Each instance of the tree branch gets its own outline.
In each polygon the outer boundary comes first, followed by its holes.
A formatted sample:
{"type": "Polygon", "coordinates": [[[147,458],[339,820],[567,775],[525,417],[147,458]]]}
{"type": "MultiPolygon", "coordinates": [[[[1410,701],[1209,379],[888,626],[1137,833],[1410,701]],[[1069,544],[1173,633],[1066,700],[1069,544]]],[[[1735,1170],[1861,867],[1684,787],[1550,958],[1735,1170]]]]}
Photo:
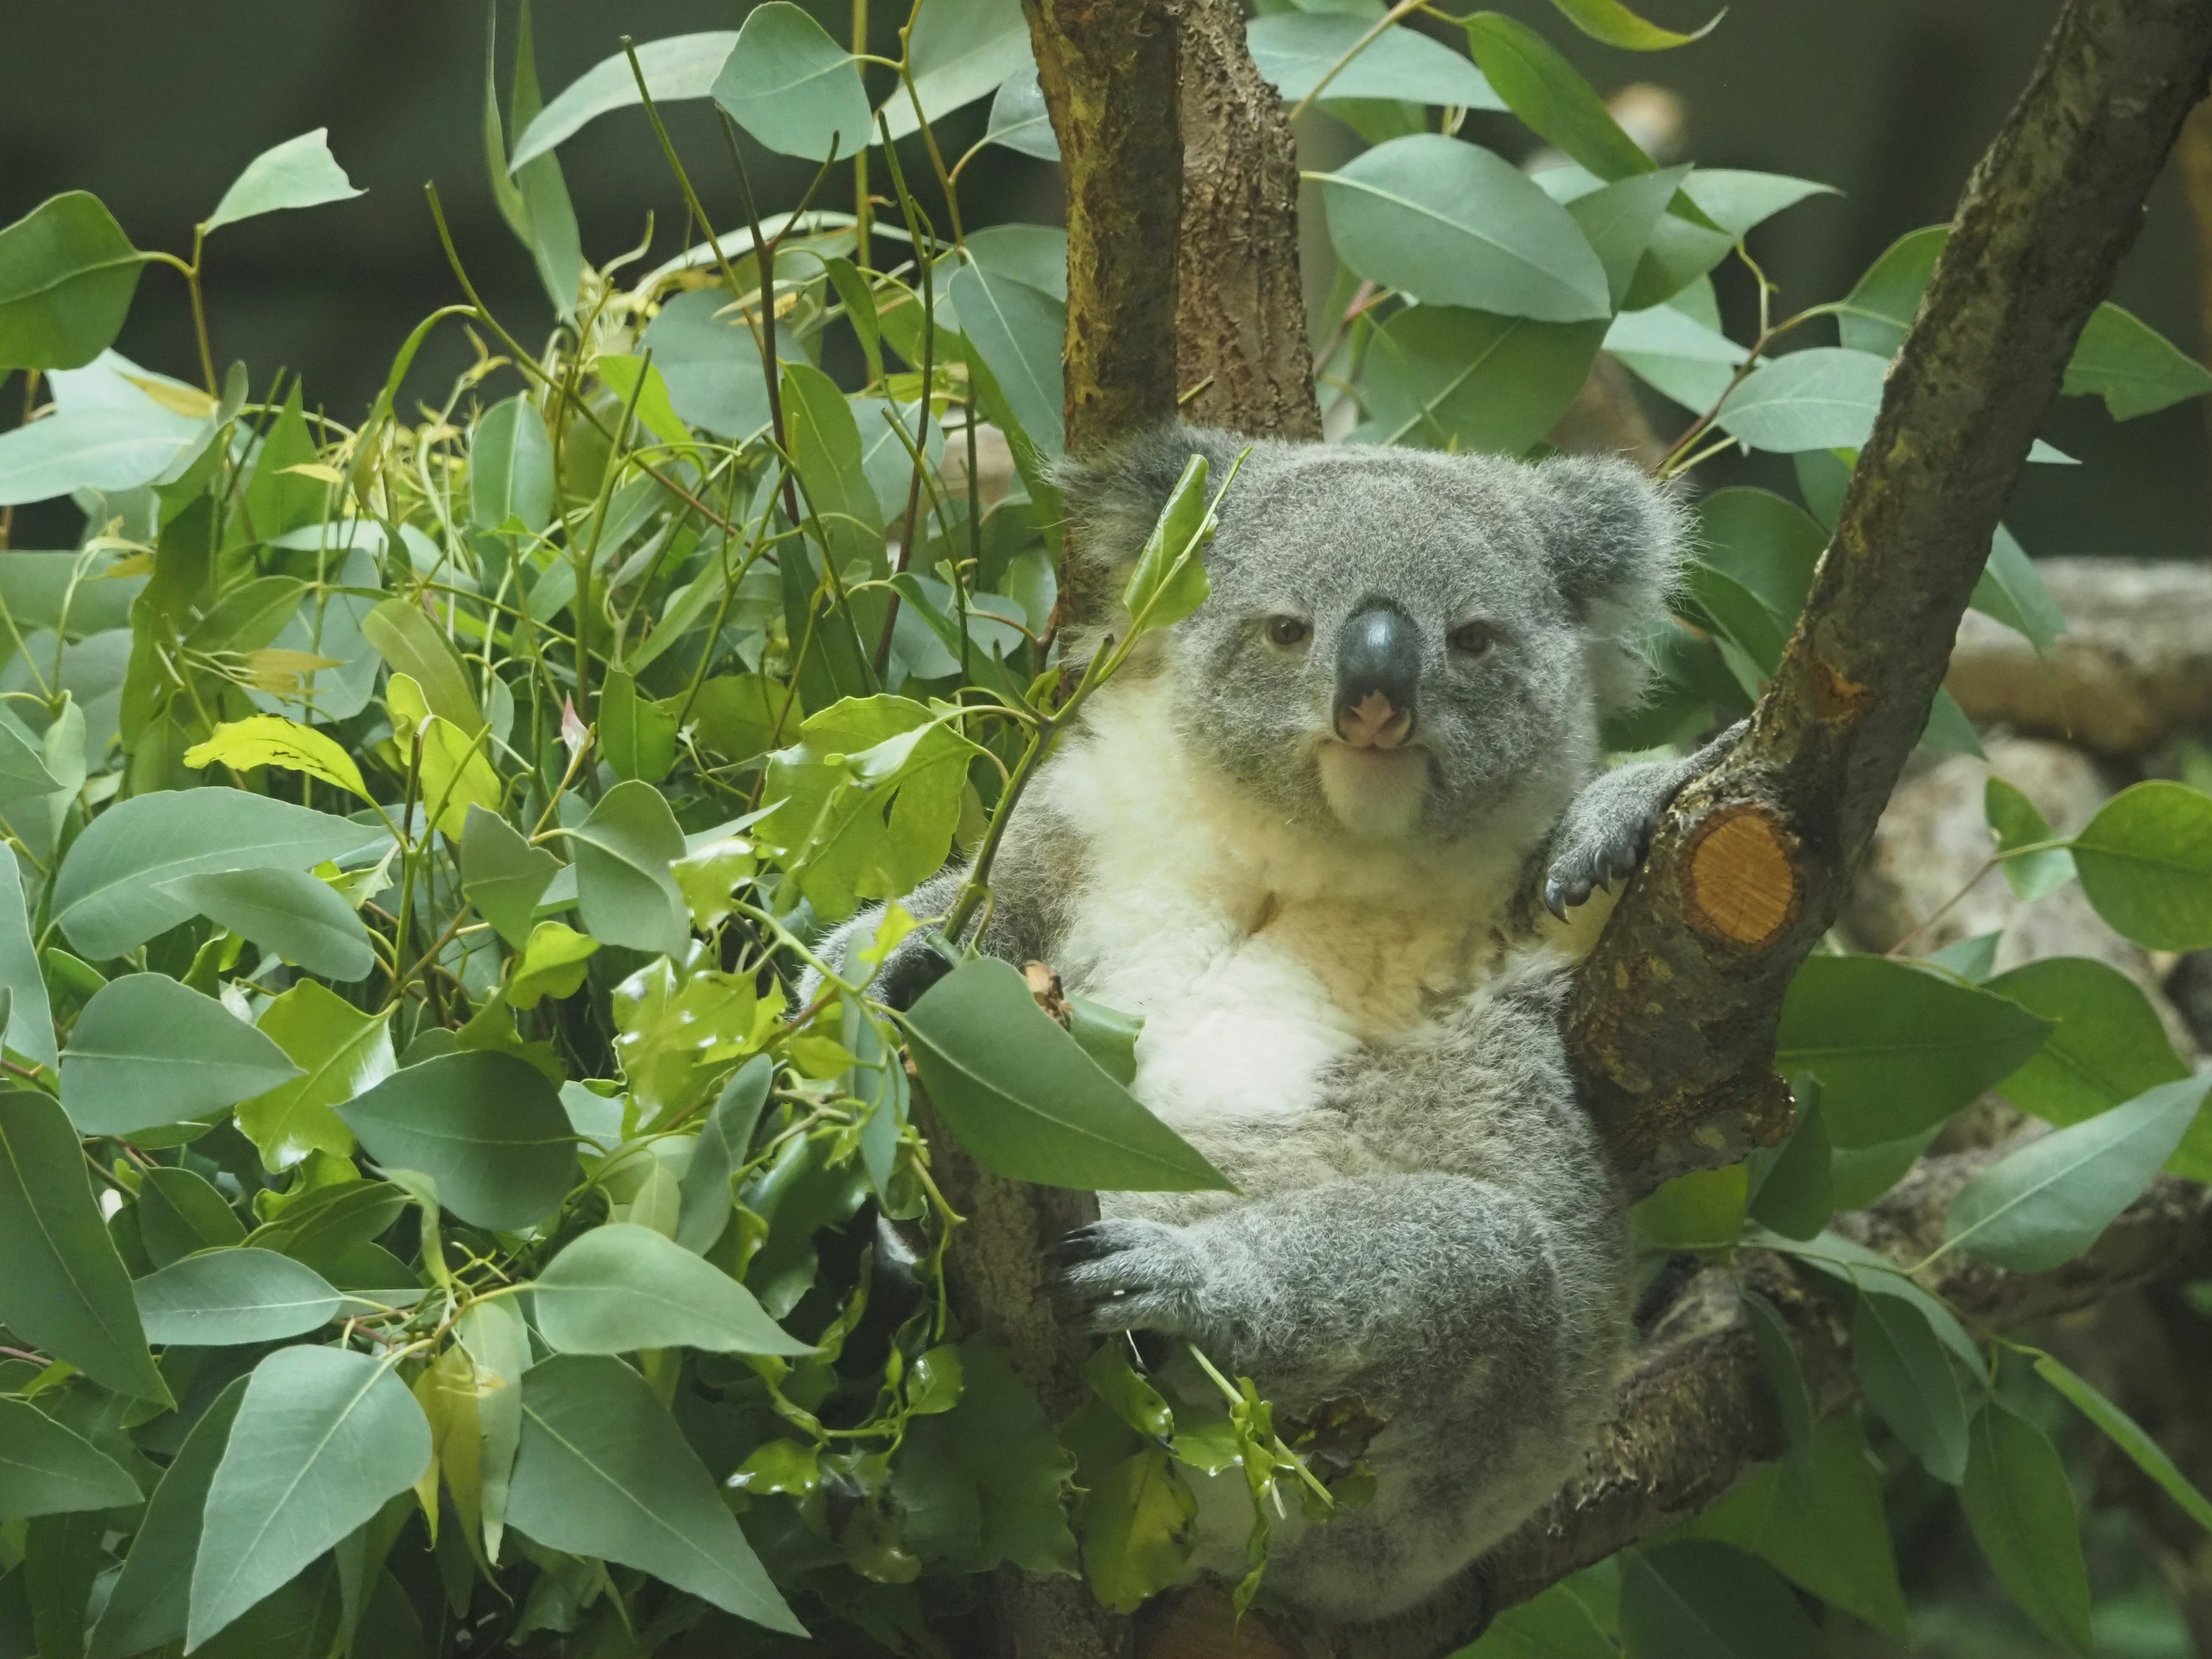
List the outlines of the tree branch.
{"type": "Polygon", "coordinates": [[[2080,332],[2140,228],[2142,203],[2212,64],[2212,10],[2197,0],[2068,0],[2025,92],[1967,185],[1952,235],[1887,386],[1796,633],[1741,744],[1678,802],[1580,978],[1569,1014],[1570,1046],[1623,1178],[1638,1194],[1686,1170],[1723,1165],[1781,1137],[1790,1119],[1787,1091],[1771,1069],[1772,1033],[1791,975],[1830,926],[1905,760],[1917,743],[2000,514],[2080,332]]]}

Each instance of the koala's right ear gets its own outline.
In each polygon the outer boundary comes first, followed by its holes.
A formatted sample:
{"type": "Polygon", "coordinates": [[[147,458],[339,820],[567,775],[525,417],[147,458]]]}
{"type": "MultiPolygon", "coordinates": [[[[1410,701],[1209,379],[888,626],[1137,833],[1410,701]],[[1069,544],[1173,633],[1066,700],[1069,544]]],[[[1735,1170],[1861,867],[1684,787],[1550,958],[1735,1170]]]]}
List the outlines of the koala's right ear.
{"type": "Polygon", "coordinates": [[[1193,455],[1205,456],[1215,486],[1250,441],[1230,431],[1169,422],[1136,434],[1090,460],[1063,460],[1054,474],[1065,498],[1070,538],[1063,605],[1071,620],[1092,624],[1109,617],[1151,530],[1193,455]]]}

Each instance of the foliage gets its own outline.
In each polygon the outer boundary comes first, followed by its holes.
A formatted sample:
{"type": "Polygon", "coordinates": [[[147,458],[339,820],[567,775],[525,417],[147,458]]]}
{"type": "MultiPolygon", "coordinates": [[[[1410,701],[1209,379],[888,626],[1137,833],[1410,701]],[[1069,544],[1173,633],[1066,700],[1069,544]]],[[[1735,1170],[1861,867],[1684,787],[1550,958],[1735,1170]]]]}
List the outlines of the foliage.
{"type": "MultiPolygon", "coordinates": [[[[963,1144],[1002,1174],[1085,1188],[1225,1184],[1128,1092],[1135,1023],[970,960],[900,1019],[871,995],[869,975],[916,918],[893,902],[842,961],[822,951],[831,927],[972,857],[942,932],[963,956],[1007,816],[1028,779],[1137,638],[1202,604],[1215,480],[1194,460],[1130,581],[1120,642],[1071,656],[1055,611],[1064,237],[1038,225],[939,236],[904,169],[958,189],[924,125],[990,96],[988,142],[1054,156],[1015,0],[918,5],[896,62],[843,51],[800,9],[770,0],[741,29],[643,44],[541,100],[525,11],[505,109],[488,62],[483,134],[501,214],[531,252],[559,324],[535,349],[462,289],[401,346],[382,395],[353,428],[202,349],[198,386],[140,368],[111,349],[146,263],[201,285],[206,237],[238,219],[356,194],[316,131],[253,161],[179,254],[140,251],[92,197],[63,195],[0,234],[0,358],[51,410],[0,437],[0,506],[71,495],[88,520],[76,550],[2,553],[0,882],[0,1260],[1,1652],[443,1650],[648,1651],[696,1634],[747,1653],[841,1620],[892,1651],[945,1652],[931,1627],[996,1563],[1085,1574],[1103,1600],[1131,1607],[1183,1571],[1198,1477],[1241,1470],[1254,1505],[1249,1601],[1275,1516],[1359,1502],[1371,1419],[1279,1425],[1250,1382],[1214,1370],[1196,1402],[1102,1349],[1088,1405],[1057,1432],[1000,1356],[951,1319],[940,1271],[957,1222],[933,1183],[903,1050],[963,1144]],[[714,235],[673,145],[666,149],[699,241],[642,273],[584,259],[556,152],[595,119],[705,98],[761,145],[823,164],[804,206],[714,235]],[[416,349],[446,325],[468,327],[478,359],[435,406],[401,406],[416,349]],[[811,204],[832,166],[858,160],[861,216],[811,204]]],[[[1468,19],[1466,58],[1370,9],[1267,6],[1250,31],[1264,72],[1374,142],[1321,183],[1342,275],[1322,381],[1355,441],[1529,451],[1607,351],[1692,414],[1665,471],[1735,443],[1797,455],[1804,506],[1758,490],[1714,493],[1680,614],[1650,620],[1662,694],[1610,735],[1620,749],[1680,742],[1743,711],[1778,660],[1941,234],[1906,238],[1845,299],[1771,320],[1746,344],[1720,331],[1709,275],[1760,222],[1824,187],[1762,173],[1652,166],[1540,33],[1491,14],[1468,19]],[[1575,161],[1530,175],[1456,135],[1467,109],[1508,109],[1575,161]]],[[[1869,1412],[1817,1423],[1772,1308],[1748,1302],[1796,1449],[1675,1538],[1573,1581],[1504,1618],[1478,1652],[1797,1653],[1815,1639],[1796,1589],[1891,1630],[1905,1616],[1863,1432],[1874,1421],[1962,1500],[1997,1575],[2057,1638],[2079,1645],[2088,1618],[2071,1494],[2043,1431],[1993,1391],[1991,1360],[1936,1297],[1826,1225],[1986,1088],[2063,1127],[1960,1193],[1946,1246],[2029,1270],[2078,1255],[2160,1166],[2212,1175],[2202,1098],[2135,988],[2100,965],[1817,957],[1792,994],[1778,1056],[1805,1106],[1789,1146],[1667,1189],[1638,1212],[1645,1247],[1784,1250],[1838,1285],[1869,1412]]],[[[2212,799],[2149,782],[2061,839],[2009,786],[1991,785],[1992,860],[2030,897],[2073,881],[2120,932],[2159,950],[2212,946],[2212,799]]],[[[2067,378],[2124,417],[2205,390],[2205,372],[2108,306],[2067,378]]],[[[1977,605],[2044,646],[2057,620],[2018,543],[2001,533],[1977,605]]],[[[2200,1519],[2209,1507],[2136,1425],[2054,1359],[2034,1367],[2200,1519]]],[[[1609,0],[1559,0],[1577,28],[1636,51],[1685,44],[1609,0]]],[[[1971,747],[1964,717],[1939,705],[1929,740],[1971,747]]]]}

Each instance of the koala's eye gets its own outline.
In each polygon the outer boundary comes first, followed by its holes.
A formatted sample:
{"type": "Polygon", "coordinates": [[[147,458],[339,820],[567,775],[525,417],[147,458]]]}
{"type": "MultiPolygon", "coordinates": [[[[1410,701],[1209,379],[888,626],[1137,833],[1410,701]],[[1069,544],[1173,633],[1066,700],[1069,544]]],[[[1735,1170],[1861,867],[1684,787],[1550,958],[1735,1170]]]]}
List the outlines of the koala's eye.
{"type": "Polygon", "coordinates": [[[1276,615],[1267,618],[1265,626],[1266,637],[1272,644],[1285,647],[1294,647],[1307,641],[1311,631],[1310,624],[1301,618],[1287,615],[1276,615]]]}
{"type": "Polygon", "coordinates": [[[1487,653],[1501,639],[1500,630],[1492,623],[1482,621],[1464,623],[1451,633],[1449,642],[1452,651],[1470,657],[1479,657],[1487,653]]]}

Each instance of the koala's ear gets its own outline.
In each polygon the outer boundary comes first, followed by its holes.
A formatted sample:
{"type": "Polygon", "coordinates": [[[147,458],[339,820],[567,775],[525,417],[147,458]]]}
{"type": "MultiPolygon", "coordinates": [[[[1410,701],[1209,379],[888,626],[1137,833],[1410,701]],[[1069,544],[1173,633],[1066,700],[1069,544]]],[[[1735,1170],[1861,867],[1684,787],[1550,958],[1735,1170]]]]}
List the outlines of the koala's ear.
{"type": "Polygon", "coordinates": [[[1663,614],[1678,586],[1692,535],[1692,515],[1675,489],[1654,481],[1631,463],[1611,457],[1568,457],[1541,463],[1536,475],[1545,488],[1547,510],[1542,530],[1547,556],[1559,590],[1588,631],[1591,676],[1601,702],[1609,707],[1633,702],[1641,693],[1647,674],[1634,644],[1651,618],[1663,614]]]}
{"type": "Polygon", "coordinates": [[[1070,591],[1064,598],[1072,618],[1082,623],[1098,622],[1110,612],[1150,532],[1193,455],[1206,457],[1216,487],[1238,453],[1252,441],[1231,432],[1169,422],[1136,434],[1090,460],[1062,462],[1054,477],[1064,494],[1072,539],[1067,570],[1070,591]]]}

